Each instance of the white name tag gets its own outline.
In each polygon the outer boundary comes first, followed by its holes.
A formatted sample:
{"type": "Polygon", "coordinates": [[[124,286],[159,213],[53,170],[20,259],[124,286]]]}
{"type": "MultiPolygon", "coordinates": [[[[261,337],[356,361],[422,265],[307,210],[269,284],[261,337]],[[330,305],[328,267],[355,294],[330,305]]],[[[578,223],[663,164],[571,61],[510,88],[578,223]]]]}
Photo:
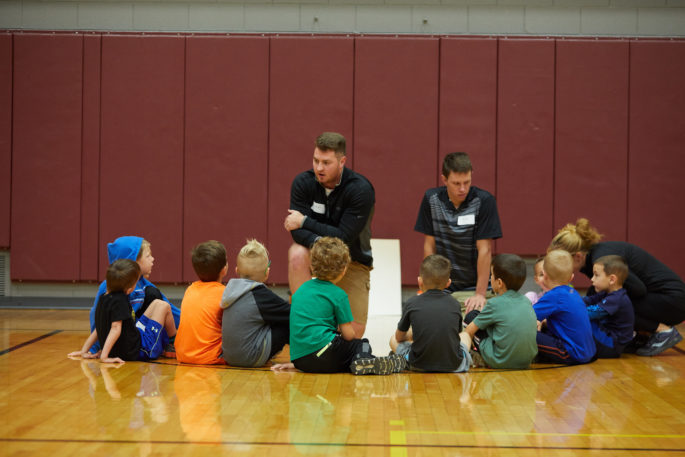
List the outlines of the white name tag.
{"type": "Polygon", "coordinates": [[[472,214],[470,215],[459,216],[457,221],[459,226],[474,225],[475,223],[475,215],[472,214]]]}
{"type": "Polygon", "coordinates": [[[324,214],[325,212],[325,204],[320,203],[316,202],[313,202],[311,209],[316,213],[320,214],[324,214]]]}

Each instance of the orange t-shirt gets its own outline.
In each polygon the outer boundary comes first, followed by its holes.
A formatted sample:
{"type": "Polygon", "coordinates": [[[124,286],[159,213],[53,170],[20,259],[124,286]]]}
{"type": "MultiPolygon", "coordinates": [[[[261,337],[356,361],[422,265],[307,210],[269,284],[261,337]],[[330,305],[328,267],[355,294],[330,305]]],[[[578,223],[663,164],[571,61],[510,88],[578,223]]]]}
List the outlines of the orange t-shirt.
{"type": "Polygon", "coordinates": [[[176,357],[181,362],[199,364],[221,364],[226,363],[219,357],[222,353],[222,316],[221,299],[225,286],[218,282],[209,282],[195,281],[187,289],[182,300],[180,322],[175,341],[176,357]]]}

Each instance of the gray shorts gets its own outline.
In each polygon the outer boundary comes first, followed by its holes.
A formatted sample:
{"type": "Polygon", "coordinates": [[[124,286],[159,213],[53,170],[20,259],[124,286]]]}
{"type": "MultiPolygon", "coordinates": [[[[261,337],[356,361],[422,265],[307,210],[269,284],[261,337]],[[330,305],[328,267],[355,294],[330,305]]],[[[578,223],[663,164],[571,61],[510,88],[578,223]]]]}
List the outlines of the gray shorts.
{"type": "MultiPolygon", "coordinates": [[[[460,365],[454,372],[467,372],[472,364],[472,359],[469,350],[463,342],[460,342],[460,349],[462,353],[462,361],[460,365]]],[[[396,352],[399,355],[403,357],[408,361],[409,359],[409,355],[412,343],[411,341],[406,341],[399,343],[396,352]]],[[[410,367],[411,370],[416,371],[422,371],[412,367],[410,367]]]]}

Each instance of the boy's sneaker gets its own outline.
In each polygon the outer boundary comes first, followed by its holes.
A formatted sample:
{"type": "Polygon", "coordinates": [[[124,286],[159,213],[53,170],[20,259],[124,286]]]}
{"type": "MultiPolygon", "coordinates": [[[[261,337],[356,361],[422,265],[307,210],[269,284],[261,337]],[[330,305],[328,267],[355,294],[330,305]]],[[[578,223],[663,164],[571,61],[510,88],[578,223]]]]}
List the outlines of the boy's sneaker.
{"type": "Polygon", "coordinates": [[[380,375],[387,375],[393,373],[397,373],[403,370],[406,365],[406,360],[401,356],[392,352],[390,355],[382,357],[362,357],[358,358],[351,363],[351,370],[354,375],[365,375],[369,374],[380,375]]]}
{"type": "Polygon", "coordinates": [[[654,356],[678,344],[683,338],[674,326],[671,330],[663,332],[655,332],[649,339],[645,345],[636,350],[636,354],[642,356],[654,356]]]}
{"type": "Polygon", "coordinates": [[[471,349],[470,353],[472,360],[472,366],[476,368],[487,368],[487,365],[482,357],[479,352],[472,350],[471,349]]]}
{"type": "Polygon", "coordinates": [[[166,347],[162,353],[163,357],[172,359],[176,359],[176,354],[175,347],[173,342],[170,342],[166,347]]]}

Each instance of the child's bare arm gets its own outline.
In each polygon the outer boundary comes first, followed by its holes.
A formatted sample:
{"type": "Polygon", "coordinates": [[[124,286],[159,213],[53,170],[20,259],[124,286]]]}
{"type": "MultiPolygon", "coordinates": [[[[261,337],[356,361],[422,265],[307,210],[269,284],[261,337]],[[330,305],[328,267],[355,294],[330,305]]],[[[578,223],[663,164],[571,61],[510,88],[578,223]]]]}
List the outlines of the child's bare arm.
{"type": "Polygon", "coordinates": [[[97,340],[97,330],[93,330],[93,331],[89,336],[85,342],[81,350],[72,352],[68,354],[68,357],[73,357],[94,358],[95,355],[90,354],[89,350],[97,340]]]}
{"type": "Polygon", "coordinates": [[[464,330],[470,337],[472,340],[476,333],[479,329],[477,325],[473,322],[471,322],[464,330]]]}
{"type": "Polygon", "coordinates": [[[349,323],[341,324],[339,326],[342,337],[347,341],[349,341],[356,338],[356,334],[353,327],[351,322],[347,322],[349,323]]]}
{"type": "Polygon", "coordinates": [[[124,363],[124,361],[118,357],[114,358],[110,358],[109,354],[114,345],[120,336],[121,335],[122,321],[112,321],[111,327],[104,344],[101,353],[100,358],[102,362],[107,363],[124,363]]]}

